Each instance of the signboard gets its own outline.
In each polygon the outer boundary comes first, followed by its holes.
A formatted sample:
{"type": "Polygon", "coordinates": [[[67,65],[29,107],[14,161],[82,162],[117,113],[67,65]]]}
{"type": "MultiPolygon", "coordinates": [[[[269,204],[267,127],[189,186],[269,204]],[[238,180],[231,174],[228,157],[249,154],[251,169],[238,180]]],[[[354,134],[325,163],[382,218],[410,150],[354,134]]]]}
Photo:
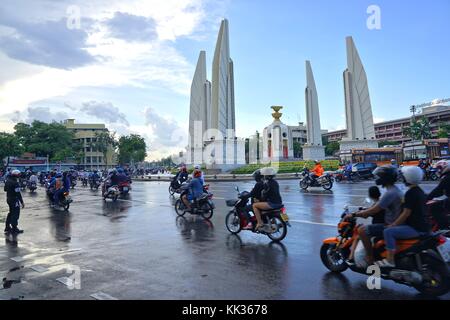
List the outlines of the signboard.
{"type": "Polygon", "coordinates": [[[9,162],[12,164],[16,164],[31,165],[35,165],[46,164],[46,161],[44,160],[26,160],[18,159],[14,159],[9,162]]]}

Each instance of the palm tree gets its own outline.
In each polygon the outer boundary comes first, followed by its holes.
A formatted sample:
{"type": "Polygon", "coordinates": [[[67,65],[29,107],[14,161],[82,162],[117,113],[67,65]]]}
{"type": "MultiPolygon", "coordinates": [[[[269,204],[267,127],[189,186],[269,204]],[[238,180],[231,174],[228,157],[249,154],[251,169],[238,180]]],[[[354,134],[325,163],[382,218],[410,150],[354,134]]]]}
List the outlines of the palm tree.
{"type": "Polygon", "coordinates": [[[95,133],[95,137],[92,142],[91,141],[90,147],[97,151],[102,153],[105,163],[106,169],[108,166],[108,160],[107,156],[108,152],[112,149],[116,149],[117,143],[114,132],[104,131],[101,132],[97,132],[95,133]]]}
{"type": "Polygon", "coordinates": [[[409,137],[413,140],[421,140],[428,139],[432,137],[431,128],[429,120],[425,117],[422,117],[417,120],[416,119],[412,121],[410,127],[404,128],[403,131],[404,134],[409,137]]]}

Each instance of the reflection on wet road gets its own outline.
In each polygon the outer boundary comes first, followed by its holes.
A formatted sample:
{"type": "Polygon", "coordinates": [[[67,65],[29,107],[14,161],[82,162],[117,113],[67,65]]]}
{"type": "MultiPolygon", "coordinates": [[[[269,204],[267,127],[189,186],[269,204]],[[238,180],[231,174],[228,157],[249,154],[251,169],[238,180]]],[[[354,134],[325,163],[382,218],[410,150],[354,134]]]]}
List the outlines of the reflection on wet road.
{"type": "MultiPolygon", "coordinates": [[[[382,290],[368,290],[366,286],[367,277],[348,271],[340,275],[329,273],[321,263],[319,253],[322,239],[336,235],[336,224],[344,206],[348,204],[359,206],[364,204],[368,187],[372,182],[353,184],[342,183],[335,186],[331,192],[318,189],[300,191],[297,180],[283,180],[280,184],[283,199],[292,224],[283,243],[272,243],[267,237],[244,231],[237,235],[227,233],[224,222],[228,209],[224,201],[236,197],[235,184],[242,190],[250,190],[253,182],[212,182],[210,189],[214,194],[216,209],[210,221],[188,214],[178,218],[172,206],[175,199],[167,195],[168,182],[135,182],[130,196],[115,202],[104,202],[98,192],[79,187],[71,193],[74,200],[69,212],[50,210],[42,188],[34,195],[24,194],[26,206],[20,221],[25,233],[15,237],[6,235],[0,250],[0,269],[3,282],[0,299],[92,299],[91,294],[104,293],[117,299],[379,299],[411,299],[424,298],[413,289],[387,281],[382,281],[382,290]],[[79,268],[81,288],[72,290],[56,279],[73,276],[74,267],[79,268]]],[[[4,193],[0,191],[0,208],[2,215],[6,215],[4,193]]],[[[428,183],[424,188],[428,193],[434,186],[428,183]]]]}

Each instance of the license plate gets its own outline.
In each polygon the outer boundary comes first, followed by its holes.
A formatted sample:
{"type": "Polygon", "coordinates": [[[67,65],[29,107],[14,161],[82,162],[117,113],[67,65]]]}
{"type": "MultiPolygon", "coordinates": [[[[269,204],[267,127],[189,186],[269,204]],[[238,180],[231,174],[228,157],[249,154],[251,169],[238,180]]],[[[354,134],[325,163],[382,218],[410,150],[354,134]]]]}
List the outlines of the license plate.
{"type": "Polygon", "coordinates": [[[437,247],[438,250],[442,257],[445,262],[450,262],[450,239],[448,238],[447,238],[448,240],[443,244],[437,247]]]}
{"type": "Polygon", "coordinates": [[[123,190],[124,191],[128,191],[128,187],[124,187],[123,190]]]}
{"type": "Polygon", "coordinates": [[[289,218],[287,214],[285,213],[281,213],[281,217],[284,222],[290,221],[289,220],[289,218]]]}

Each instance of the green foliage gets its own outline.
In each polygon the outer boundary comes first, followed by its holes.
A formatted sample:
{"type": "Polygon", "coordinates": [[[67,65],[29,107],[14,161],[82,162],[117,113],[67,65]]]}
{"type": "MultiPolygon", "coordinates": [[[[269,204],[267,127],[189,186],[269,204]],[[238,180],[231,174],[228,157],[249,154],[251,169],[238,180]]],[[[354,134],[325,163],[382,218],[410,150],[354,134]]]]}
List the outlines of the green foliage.
{"type": "MultiPolygon", "coordinates": [[[[278,167],[278,173],[295,173],[301,171],[305,165],[311,170],[314,166],[314,161],[297,161],[293,162],[284,162],[264,164],[252,164],[241,167],[236,169],[231,172],[234,174],[250,174],[254,172],[254,171],[263,167],[273,166],[274,167],[278,167]]],[[[338,169],[339,165],[339,160],[324,160],[320,162],[326,171],[334,171],[338,169]]]]}
{"type": "Polygon", "coordinates": [[[328,156],[334,156],[337,151],[339,151],[340,147],[339,142],[335,141],[331,142],[330,142],[325,145],[325,154],[328,156]]]}
{"type": "Polygon", "coordinates": [[[144,138],[136,134],[132,134],[128,136],[124,136],[120,137],[118,144],[119,156],[118,156],[120,164],[129,164],[132,162],[143,162],[147,155],[146,150],[147,148],[146,143],[144,138]]]}
{"type": "Polygon", "coordinates": [[[437,134],[438,138],[448,138],[450,133],[450,126],[449,124],[441,123],[439,125],[439,129],[437,134]]]}
{"type": "Polygon", "coordinates": [[[294,142],[293,145],[293,149],[294,157],[296,158],[300,158],[302,155],[302,145],[298,142],[294,142]]]}
{"type": "Polygon", "coordinates": [[[23,151],[23,149],[19,141],[15,135],[13,134],[8,133],[4,132],[0,132],[0,164],[3,159],[9,156],[16,156],[20,155],[23,151]]]}
{"type": "Polygon", "coordinates": [[[108,160],[107,155],[108,151],[112,149],[113,151],[117,147],[118,143],[115,137],[115,132],[103,131],[101,132],[97,132],[95,133],[95,137],[91,143],[89,146],[98,152],[102,152],[106,167],[107,165],[108,167],[108,160]]]}
{"type": "Polygon", "coordinates": [[[418,140],[429,139],[432,137],[431,128],[429,120],[425,117],[421,117],[412,121],[410,126],[406,128],[403,129],[403,134],[409,137],[413,140],[418,140]]]}
{"type": "Polygon", "coordinates": [[[23,123],[16,124],[14,134],[20,146],[24,151],[34,153],[38,156],[44,157],[48,155],[52,161],[59,161],[68,158],[76,158],[78,148],[73,140],[74,134],[63,125],[55,122],[49,124],[39,121],[34,121],[31,125],[23,123]]]}

